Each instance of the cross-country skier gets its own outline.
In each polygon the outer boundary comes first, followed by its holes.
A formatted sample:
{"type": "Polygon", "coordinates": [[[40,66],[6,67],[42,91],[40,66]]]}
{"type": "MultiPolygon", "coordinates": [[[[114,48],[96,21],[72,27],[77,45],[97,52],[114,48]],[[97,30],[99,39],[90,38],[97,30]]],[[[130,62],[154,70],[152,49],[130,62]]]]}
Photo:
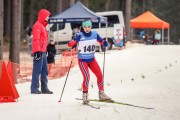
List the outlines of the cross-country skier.
{"type": "Polygon", "coordinates": [[[71,40],[68,44],[69,47],[73,47],[76,45],[77,45],[78,51],[78,61],[79,67],[82,73],[83,77],[83,81],[82,85],[83,91],[83,96],[82,94],[83,102],[84,104],[88,104],[89,100],[88,99],[88,88],[89,84],[90,76],[88,68],[90,68],[92,72],[96,75],[97,79],[97,83],[99,90],[99,99],[102,100],[111,100],[111,98],[107,96],[104,92],[104,82],[101,70],[96,60],[94,55],[96,46],[95,46],[97,41],[102,45],[106,47],[108,46],[108,45],[107,41],[103,40],[96,31],[91,31],[92,24],[91,21],[86,21],[82,23],[82,25],[83,29],[85,30],[77,34],[75,40],[71,40]]]}

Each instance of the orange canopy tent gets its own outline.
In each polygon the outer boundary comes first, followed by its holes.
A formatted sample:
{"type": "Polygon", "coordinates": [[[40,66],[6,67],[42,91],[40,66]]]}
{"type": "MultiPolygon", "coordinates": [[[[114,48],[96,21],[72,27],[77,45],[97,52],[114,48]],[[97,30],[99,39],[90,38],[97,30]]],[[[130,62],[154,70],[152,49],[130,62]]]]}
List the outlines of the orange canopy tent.
{"type": "Polygon", "coordinates": [[[162,39],[162,43],[164,39],[163,36],[164,38],[164,29],[168,29],[168,43],[169,41],[169,32],[170,24],[160,19],[153,14],[149,11],[146,12],[139,16],[130,20],[130,24],[131,28],[157,28],[155,29],[160,28],[162,29],[162,37],[163,35],[162,39]]]}

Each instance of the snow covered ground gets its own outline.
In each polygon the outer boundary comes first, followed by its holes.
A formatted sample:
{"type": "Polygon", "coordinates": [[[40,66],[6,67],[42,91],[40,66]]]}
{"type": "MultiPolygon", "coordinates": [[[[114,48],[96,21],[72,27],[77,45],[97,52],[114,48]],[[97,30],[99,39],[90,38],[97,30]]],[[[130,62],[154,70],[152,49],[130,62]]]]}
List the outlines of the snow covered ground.
{"type": "MultiPolygon", "coordinates": [[[[154,46],[135,45],[119,51],[117,50],[107,51],[106,57],[105,76],[105,92],[116,101],[144,107],[150,107],[154,109],[139,108],[125,105],[119,105],[107,103],[103,103],[91,102],[91,105],[100,106],[100,109],[96,109],[82,105],[82,101],[75,100],[75,98],[81,98],[82,94],[79,89],[81,88],[82,76],[79,70],[78,66],[76,66],[71,70],[62,99],[62,103],[58,103],[59,98],[61,93],[66,76],[60,79],[53,80],[49,81],[49,88],[55,93],[52,95],[34,95],[30,94],[30,83],[17,84],[16,86],[21,96],[16,103],[8,103],[0,104],[0,120],[146,120],[179,120],[180,118],[180,54],[180,46],[160,46],[162,45],[154,46]]],[[[98,97],[98,90],[96,84],[96,77],[91,73],[91,77],[89,91],[89,97],[97,99],[98,97]]],[[[96,53],[96,58],[102,69],[103,59],[103,53],[96,53]]]]}

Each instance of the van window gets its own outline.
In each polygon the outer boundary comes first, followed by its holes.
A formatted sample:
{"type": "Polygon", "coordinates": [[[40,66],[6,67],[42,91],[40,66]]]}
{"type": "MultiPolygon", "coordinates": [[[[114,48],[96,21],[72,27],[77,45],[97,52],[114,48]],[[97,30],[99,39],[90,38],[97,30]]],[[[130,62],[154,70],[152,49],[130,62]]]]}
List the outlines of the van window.
{"type": "Polygon", "coordinates": [[[78,27],[78,29],[81,25],[81,22],[77,22],[79,23],[71,23],[71,27],[72,31],[73,29],[78,27]]]}
{"type": "Polygon", "coordinates": [[[65,24],[63,23],[57,23],[53,24],[53,25],[50,29],[50,31],[54,32],[55,30],[56,32],[58,27],[58,30],[61,30],[65,28],[65,24]],[[57,27],[57,25],[58,25],[58,26],[57,27]]]}
{"type": "MultiPolygon", "coordinates": [[[[114,24],[120,23],[119,19],[117,15],[111,15],[109,16],[105,16],[103,17],[107,17],[108,23],[108,27],[114,27],[114,24]]],[[[98,28],[99,28],[99,23],[93,23],[92,26],[93,29],[98,28]]],[[[101,28],[105,28],[106,26],[106,24],[105,23],[101,23],[101,28]]]]}
{"type": "Polygon", "coordinates": [[[108,21],[108,27],[114,27],[114,24],[120,23],[119,20],[118,16],[116,15],[113,15],[109,16],[105,16],[103,17],[107,17],[108,21]]]}
{"type": "Polygon", "coordinates": [[[99,23],[92,23],[92,29],[99,28],[99,23]]]}

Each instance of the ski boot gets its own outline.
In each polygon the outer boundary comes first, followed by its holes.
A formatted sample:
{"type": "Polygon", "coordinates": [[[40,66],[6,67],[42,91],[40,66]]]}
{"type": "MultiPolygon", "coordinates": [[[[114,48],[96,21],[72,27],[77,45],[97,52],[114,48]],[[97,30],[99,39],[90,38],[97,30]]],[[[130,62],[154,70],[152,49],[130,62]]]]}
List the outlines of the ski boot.
{"type": "Polygon", "coordinates": [[[88,104],[89,103],[88,96],[88,92],[83,92],[82,98],[83,100],[83,104],[88,104]]]}
{"type": "Polygon", "coordinates": [[[99,100],[102,101],[110,101],[112,99],[106,95],[103,90],[100,90],[99,93],[99,100]]]}

